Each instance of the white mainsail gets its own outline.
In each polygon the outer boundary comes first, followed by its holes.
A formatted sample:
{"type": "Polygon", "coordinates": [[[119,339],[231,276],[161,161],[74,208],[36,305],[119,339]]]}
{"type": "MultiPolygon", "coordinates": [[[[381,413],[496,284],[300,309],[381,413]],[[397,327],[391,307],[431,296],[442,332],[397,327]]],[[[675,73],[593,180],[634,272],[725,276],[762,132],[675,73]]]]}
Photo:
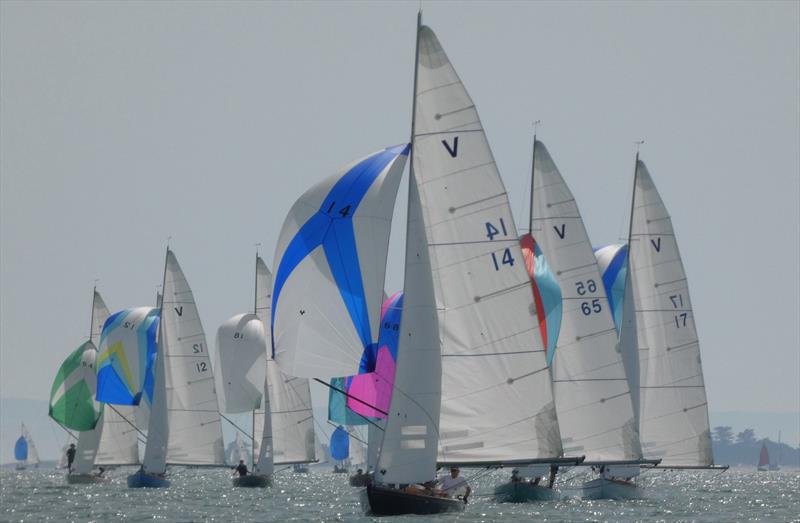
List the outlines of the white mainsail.
{"type": "Polygon", "coordinates": [[[252,314],[239,314],[227,320],[217,330],[214,370],[217,394],[220,400],[220,410],[229,413],[252,412],[262,405],[263,387],[265,376],[266,341],[263,323],[257,315],[252,314]]]}
{"type": "Polygon", "coordinates": [[[553,388],[564,453],[585,455],[587,461],[635,460],[642,458],[628,381],[621,355],[617,346],[617,335],[595,257],[575,200],[543,143],[537,141],[535,145],[534,166],[532,234],[540,246],[561,288],[563,299],[563,311],[559,335],[552,366],[553,388]]]}
{"type": "Polygon", "coordinates": [[[167,248],[159,336],[159,349],[155,377],[154,397],[151,412],[144,464],[145,472],[163,474],[167,463],[183,465],[224,465],[224,451],[217,400],[205,336],[191,289],[172,251],[167,248]]]}
{"type": "Polygon", "coordinates": [[[439,461],[458,463],[494,463],[561,456],[561,447],[546,358],[536,320],[534,298],[506,192],[474,104],[433,31],[424,25],[420,31],[418,76],[413,147],[413,167],[419,191],[435,291],[442,356],[442,400],[439,461]]]}
{"type": "Polygon", "coordinates": [[[405,144],[380,151],[357,161],[308,190],[292,207],[283,225],[275,256],[276,271],[272,299],[272,354],[283,372],[291,376],[307,378],[329,378],[356,374],[365,348],[377,342],[390,228],[394,204],[408,149],[405,144]]]}
{"type": "Polygon", "coordinates": [[[699,346],[686,276],[669,214],[644,163],[637,159],[631,227],[630,258],[636,314],[641,373],[640,377],[641,397],[640,427],[643,452],[646,458],[662,459],[661,465],[692,466],[707,466],[713,463],[707,404],[699,346]]]}

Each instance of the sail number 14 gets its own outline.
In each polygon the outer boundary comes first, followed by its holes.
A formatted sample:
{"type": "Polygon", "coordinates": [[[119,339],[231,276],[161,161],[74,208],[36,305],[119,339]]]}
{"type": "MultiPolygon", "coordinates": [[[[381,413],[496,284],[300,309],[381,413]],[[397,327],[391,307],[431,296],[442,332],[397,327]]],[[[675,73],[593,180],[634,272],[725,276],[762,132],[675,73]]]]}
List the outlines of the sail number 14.
{"type": "MultiPolygon", "coordinates": [[[[515,260],[511,252],[510,248],[505,248],[502,253],[492,252],[491,256],[493,264],[496,271],[499,271],[503,265],[514,266],[515,260]]],[[[508,232],[505,224],[503,218],[499,218],[499,226],[489,222],[485,222],[486,236],[491,242],[497,236],[508,237],[508,232]]]]}

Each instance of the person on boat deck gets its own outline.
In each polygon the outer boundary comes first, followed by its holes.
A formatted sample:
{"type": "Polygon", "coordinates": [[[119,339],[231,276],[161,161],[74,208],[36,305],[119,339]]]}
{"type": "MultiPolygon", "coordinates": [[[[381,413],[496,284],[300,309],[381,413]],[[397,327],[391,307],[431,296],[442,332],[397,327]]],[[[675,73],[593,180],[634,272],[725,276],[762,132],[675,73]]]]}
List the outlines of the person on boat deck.
{"type": "Polygon", "coordinates": [[[248,469],[246,465],[243,460],[240,460],[238,465],[239,466],[235,467],[235,471],[239,474],[240,477],[245,477],[248,473],[248,469]]]}
{"type": "Polygon", "coordinates": [[[465,478],[459,476],[460,471],[458,467],[450,467],[450,475],[445,475],[439,478],[439,484],[442,495],[446,497],[456,497],[457,492],[464,490],[463,499],[465,504],[471,492],[471,488],[465,478]]]}
{"type": "Polygon", "coordinates": [[[522,479],[519,475],[519,470],[515,468],[512,472],[510,481],[513,483],[518,483],[522,481],[522,479]]]}
{"type": "Polygon", "coordinates": [[[72,469],[72,465],[74,461],[76,453],[76,448],[74,443],[72,443],[66,452],[68,467],[68,472],[71,473],[72,469]]]}
{"type": "Polygon", "coordinates": [[[99,469],[97,473],[95,475],[96,477],[101,478],[103,477],[105,470],[103,467],[99,467],[99,469]]]}

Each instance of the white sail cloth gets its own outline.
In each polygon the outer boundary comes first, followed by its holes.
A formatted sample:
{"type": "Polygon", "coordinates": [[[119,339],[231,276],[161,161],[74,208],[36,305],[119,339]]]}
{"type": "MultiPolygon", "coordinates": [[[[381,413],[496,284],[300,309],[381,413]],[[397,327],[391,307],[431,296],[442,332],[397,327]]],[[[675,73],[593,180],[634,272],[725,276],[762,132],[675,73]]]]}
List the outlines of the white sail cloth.
{"type": "Polygon", "coordinates": [[[563,299],[563,314],[552,369],[553,387],[564,453],[570,455],[585,455],[588,461],[627,460],[642,458],[628,381],[621,356],[617,346],[617,334],[595,257],[575,200],[542,142],[535,145],[532,232],[560,285],[563,299]]]}
{"type": "Polygon", "coordinates": [[[420,33],[413,162],[425,223],[426,239],[430,255],[442,348],[442,403],[439,462],[497,462],[560,456],[561,447],[545,354],[538,328],[534,300],[508,198],[474,104],[432,30],[423,26],[420,33]]]}
{"type": "Polygon", "coordinates": [[[220,410],[229,413],[250,412],[260,407],[262,403],[264,382],[266,369],[266,342],[263,323],[256,314],[239,314],[227,320],[217,330],[214,370],[217,394],[220,400],[220,410]]]}
{"type": "Polygon", "coordinates": [[[224,465],[224,451],[217,400],[205,336],[191,289],[172,251],[168,249],[166,256],[157,363],[153,403],[145,455],[145,471],[153,473],[163,473],[167,463],[186,465],[224,465]]]}
{"type": "Polygon", "coordinates": [[[662,465],[706,466],[713,463],[706,396],[699,345],[686,276],[669,214],[643,162],[637,160],[631,233],[631,273],[634,291],[641,373],[640,377],[641,397],[640,429],[644,457],[662,460],[662,465]]]}
{"type": "MultiPolygon", "coordinates": [[[[273,464],[304,463],[316,461],[312,407],[309,383],[306,378],[294,378],[284,374],[272,358],[268,357],[266,363],[266,378],[264,382],[265,392],[262,412],[254,415],[254,423],[261,429],[253,432],[258,458],[256,472],[262,474],[272,474],[273,464]]],[[[256,313],[264,322],[265,339],[270,340],[269,324],[271,313],[272,275],[261,258],[257,256],[256,267],[256,313]]]]}
{"type": "Polygon", "coordinates": [[[442,367],[438,322],[429,255],[425,234],[425,226],[415,176],[412,168],[409,185],[408,215],[405,262],[404,300],[391,405],[378,458],[375,478],[378,483],[399,485],[429,481],[435,478],[438,449],[442,367]]]}
{"type": "Polygon", "coordinates": [[[406,144],[380,151],[354,163],[308,190],[292,207],[283,225],[275,256],[276,271],[272,301],[272,320],[273,356],[283,371],[289,376],[327,378],[356,374],[365,348],[377,342],[383,293],[387,251],[393,208],[408,149],[406,144]]]}

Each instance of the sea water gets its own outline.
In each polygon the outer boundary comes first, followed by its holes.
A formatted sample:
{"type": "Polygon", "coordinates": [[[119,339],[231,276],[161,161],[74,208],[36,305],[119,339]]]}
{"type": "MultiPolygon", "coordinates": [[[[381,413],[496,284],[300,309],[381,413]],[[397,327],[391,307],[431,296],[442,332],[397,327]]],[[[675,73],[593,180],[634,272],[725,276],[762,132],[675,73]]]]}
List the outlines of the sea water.
{"type": "MultiPolygon", "coordinates": [[[[126,487],[126,476],[135,469],[120,468],[108,472],[110,483],[90,485],[66,485],[63,471],[35,469],[18,472],[6,469],[0,471],[0,522],[81,521],[215,521],[224,522],[249,521],[338,521],[353,522],[384,521],[393,523],[434,521],[441,522],[600,522],[604,521],[625,522],[645,521],[662,522],[724,522],[747,521],[781,522],[800,521],[800,473],[797,469],[758,473],[750,470],[708,471],[646,471],[638,483],[646,488],[647,498],[634,501],[591,501],[568,497],[559,501],[518,504],[496,503],[490,494],[494,485],[507,479],[508,471],[461,470],[471,479],[473,495],[464,513],[429,516],[374,518],[364,516],[359,503],[359,488],[349,487],[347,474],[333,474],[326,468],[316,467],[308,474],[298,474],[286,469],[276,475],[273,487],[262,489],[232,488],[229,469],[194,469],[175,467],[168,472],[173,485],[166,489],[130,489],[126,487]]],[[[564,496],[577,495],[585,468],[565,473],[564,496]]]]}

